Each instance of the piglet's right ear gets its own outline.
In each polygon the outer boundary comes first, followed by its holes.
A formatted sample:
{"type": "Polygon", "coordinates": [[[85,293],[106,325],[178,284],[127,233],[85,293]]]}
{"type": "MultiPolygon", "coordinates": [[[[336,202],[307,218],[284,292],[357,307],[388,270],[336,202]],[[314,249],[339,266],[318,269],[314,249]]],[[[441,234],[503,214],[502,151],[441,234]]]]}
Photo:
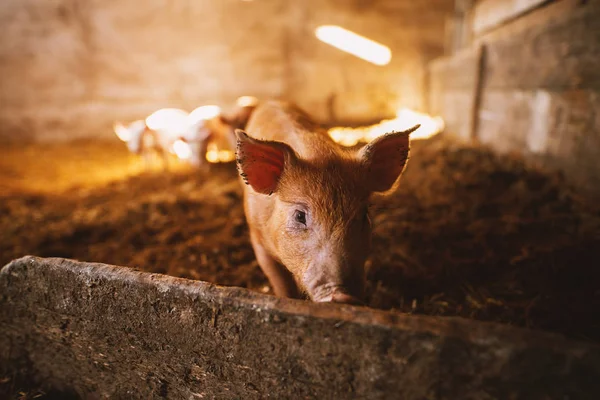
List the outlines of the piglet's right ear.
{"type": "Polygon", "coordinates": [[[420,125],[417,125],[405,131],[397,132],[392,132],[379,137],[368,144],[360,150],[359,155],[366,169],[367,175],[367,185],[372,192],[385,192],[390,190],[394,185],[403,171],[409,156],[409,135],[414,131],[420,127],[420,125]]]}
{"type": "Polygon", "coordinates": [[[284,170],[285,165],[295,158],[293,150],[288,146],[279,142],[258,140],[250,137],[243,131],[238,128],[235,132],[237,141],[236,152],[237,167],[239,172],[246,184],[250,185],[256,192],[269,195],[276,191],[279,182],[284,170]]]}

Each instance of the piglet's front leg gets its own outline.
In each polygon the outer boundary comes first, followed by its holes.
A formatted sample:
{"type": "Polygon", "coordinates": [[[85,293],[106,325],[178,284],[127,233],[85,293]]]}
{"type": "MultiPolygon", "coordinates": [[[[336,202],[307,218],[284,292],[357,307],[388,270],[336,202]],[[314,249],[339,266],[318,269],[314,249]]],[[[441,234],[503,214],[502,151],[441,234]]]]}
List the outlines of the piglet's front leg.
{"type": "Polygon", "coordinates": [[[268,254],[267,250],[262,246],[256,236],[251,233],[251,242],[259,265],[267,277],[273,289],[275,295],[281,297],[298,298],[302,298],[300,291],[291,273],[281,264],[268,254]]]}

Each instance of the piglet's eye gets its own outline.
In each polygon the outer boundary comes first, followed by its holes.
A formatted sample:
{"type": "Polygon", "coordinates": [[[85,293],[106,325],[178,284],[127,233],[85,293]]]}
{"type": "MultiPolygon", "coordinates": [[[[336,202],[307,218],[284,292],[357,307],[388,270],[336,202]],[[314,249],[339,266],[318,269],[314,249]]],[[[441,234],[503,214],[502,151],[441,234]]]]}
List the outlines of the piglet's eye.
{"type": "Polygon", "coordinates": [[[306,225],[306,213],[303,211],[299,210],[295,210],[294,215],[294,220],[298,223],[305,225],[306,225]]]}

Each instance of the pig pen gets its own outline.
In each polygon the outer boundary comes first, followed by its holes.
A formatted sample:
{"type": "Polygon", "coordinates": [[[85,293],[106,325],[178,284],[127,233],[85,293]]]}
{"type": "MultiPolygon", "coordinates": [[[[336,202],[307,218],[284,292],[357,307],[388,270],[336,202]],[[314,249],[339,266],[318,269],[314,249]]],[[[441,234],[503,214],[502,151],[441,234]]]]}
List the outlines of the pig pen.
{"type": "MultiPolygon", "coordinates": [[[[367,264],[366,303],[373,309],[390,310],[393,319],[409,315],[457,317],[557,333],[596,349],[600,338],[600,292],[597,285],[600,280],[600,206],[589,197],[572,188],[560,175],[534,168],[515,156],[498,155],[482,147],[466,146],[440,134],[432,139],[412,142],[412,155],[399,189],[387,198],[376,199],[370,212],[374,227],[373,249],[367,264]]],[[[143,271],[245,288],[268,295],[272,290],[254,259],[242,206],[242,190],[233,164],[215,164],[200,172],[182,167],[170,172],[154,171],[142,172],[136,160],[118,143],[79,142],[68,145],[28,145],[8,148],[2,156],[2,196],[0,204],[0,265],[30,253],[40,257],[59,257],[133,267],[143,271]]],[[[2,390],[9,396],[45,394],[32,389],[33,382],[45,386],[42,380],[3,371],[2,390]]],[[[251,302],[271,301],[234,291],[232,296],[249,296],[251,302]]],[[[458,329],[465,332],[483,326],[477,323],[458,329]]],[[[366,308],[363,313],[367,325],[373,323],[366,308]]],[[[159,382],[151,388],[160,395],[162,388],[159,382]]],[[[558,347],[568,349],[572,342],[558,347]]]]}

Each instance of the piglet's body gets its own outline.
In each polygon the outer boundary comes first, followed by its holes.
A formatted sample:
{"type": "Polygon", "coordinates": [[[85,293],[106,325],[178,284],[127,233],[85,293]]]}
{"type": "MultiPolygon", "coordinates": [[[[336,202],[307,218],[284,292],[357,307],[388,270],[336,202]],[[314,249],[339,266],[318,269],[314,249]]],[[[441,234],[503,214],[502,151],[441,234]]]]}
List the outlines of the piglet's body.
{"type": "Polygon", "coordinates": [[[236,130],[238,169],[245,183],[244,205],[252,243],[258,262],[278,296],[299,297],[304,293],[313,300],[358,303],[362,297],[365,279],[364,265],[370,246],[371,227],[367,212],[369,199],[372,193],[390,191],[405,167],[409,150],[409,133],[418,128],[384,135],[357,151],[340,147],[302,111],[288,103],[268,102],[259,106],[253,113],[247,126],[247,133],[236,130]]]}

